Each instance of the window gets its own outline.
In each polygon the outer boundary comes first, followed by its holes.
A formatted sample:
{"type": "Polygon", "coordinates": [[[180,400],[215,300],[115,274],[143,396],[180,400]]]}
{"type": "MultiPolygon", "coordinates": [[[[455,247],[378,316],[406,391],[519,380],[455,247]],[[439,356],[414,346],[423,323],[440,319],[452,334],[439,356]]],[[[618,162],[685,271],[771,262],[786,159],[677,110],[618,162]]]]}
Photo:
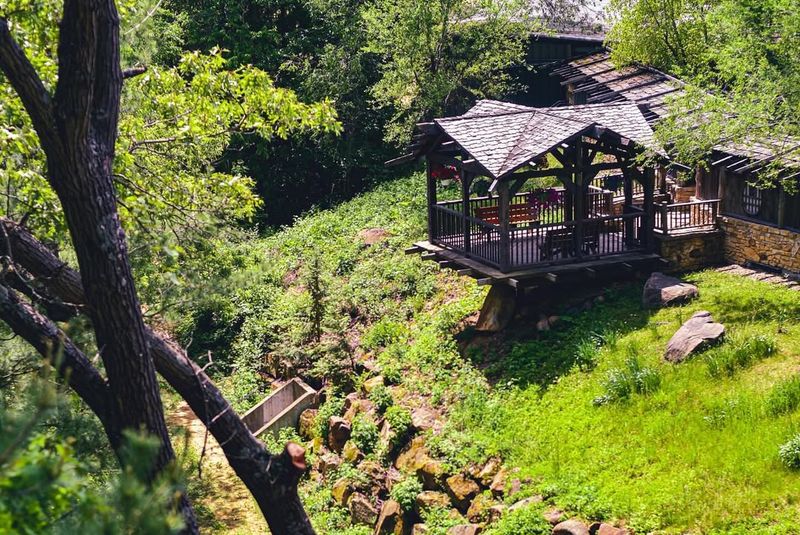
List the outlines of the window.
{"type": "Polygon", "coordinates": [[[742,206],[745,214],[752,216],[757,216],[760,211],[762,203],[762,191],[756,187],[746,184],[743,191],[742,198],[742,206]]]}

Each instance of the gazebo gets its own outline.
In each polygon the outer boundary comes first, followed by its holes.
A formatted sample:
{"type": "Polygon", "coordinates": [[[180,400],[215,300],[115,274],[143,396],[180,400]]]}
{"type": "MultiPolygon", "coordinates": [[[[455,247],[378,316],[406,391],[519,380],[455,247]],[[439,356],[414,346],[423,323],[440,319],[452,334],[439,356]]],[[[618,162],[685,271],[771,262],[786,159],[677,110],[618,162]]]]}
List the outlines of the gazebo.
{"type": "Polygon", "coordinates": [[[388,163],[394,164],[425,158],[427,165],[428,240],[411,248],[480,276],[495,277],[553,271],[553,266],[623,262],[633,259],[653,258],[654,201],[656,194],[655,167],[641,165],[637,157],[646,152],[657,157],[665,156],[637,105],[627,102],[548,108],[534,108],[484,99],[463,115],[419,124],[409,153],[388,163]],[[456,183],[461,198],[439,201],[441,191],[450,191],[456,198],[456,183]]]}

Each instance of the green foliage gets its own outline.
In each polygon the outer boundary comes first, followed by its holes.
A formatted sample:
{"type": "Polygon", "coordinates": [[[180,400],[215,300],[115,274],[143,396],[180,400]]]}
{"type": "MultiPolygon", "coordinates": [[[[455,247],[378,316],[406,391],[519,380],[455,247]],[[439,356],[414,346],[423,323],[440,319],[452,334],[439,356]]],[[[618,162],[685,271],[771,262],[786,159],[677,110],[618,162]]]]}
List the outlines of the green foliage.
{"type": "Polygon", "coordinates": [[[316,436],[327,437],[329,429],[329,419],[334,416],[340,416],[344,409],[344,399],[337,396],[329,396],[319,408],[315,424],[316,430],[316,436]]]}
{"type": "Polygon", "coordinates": [[[394,500],[398,502],[404,511],[409,511],[413,510],[416,496],[423,491],[423,487],[420,481],[416,477],[410,476],[398,482],[393,485],[389,496],[394,500]]]}
{"type": "Polygon", "coordinates": [[[772,416],[777,416],[790,413],[796,410],[800,404],[800,377],[794,376],[774,385],[770,390],[765,401],[767,412],[772,416]]]}
{"type": "Polygon", "coordinates": [[[487,535],[549,535],[553,529],[544,517],[542,508],[539,504],[534,504],[511,512],[501,517],[499,521],[491,525],[487,531],[487,535]]]}
{"type": "Polygon", "coordinates": [[[389,345],[407,338],[408,334],[408,329],[402,322],[393,321],[388,317],[384,317],[371,326],[363,335],[361,341],[361,346],[366,350],[374,350],[380,348],[384,348],[389,345]]]}
{"type": "Polygon", "coordinates": [[[377,448],[379,437],[379,430],[376,424],[368,417],[360,413],[354,420],[352,424],[352,430],[350,438],[358,448],[361,451],[366,455],[373,453],[377,448]]]}
{"type": "Polygon", "coordinates": [[[398,406],[392,406],[387,409],[385,416],[386,420],[389,424],[393,432],[391,439],[391,445],[396,448],[402,445],[407,440],[412,429],[412,422],[411,413],[405,408],[398,406]]]}
{"type": "Polygon", "coordinates": [[[731,377],[740,370],[749,367],[755,362],[773,355],[777,349],[776,341],[773,337],[761,334],[756,335],[741,335],[732,337],[722,345],[706,353],[704,357],[709,375],[715,378],[726,377],[731,377]]]}
{"type": "Polygon", "coordinates": [[[314,256],[309,263],[308,272],[306,276],[306,284],[310,302],[306,316],[309,323],[309,329],[311,338],[318,343],[321,340],[326,303],[326,290],[325,285],[322,279],[320,260],[318,256],[314,256]]]}
{"type": "Polygon", "coordinates": [[[779,447],[779,457],[784,466],[792,470],[796,470],[800,469],[800,434],[798,434],[779,447]]]}
{"type": "Polygon", "coordinates": [[[522,58],[523,48],[527,35],[525,23],[520,20],[522,2],[498,1],[471,2],[463,0],[451,0],[443,2],[418,2],[414,0],[390,0],[368,4],[363,12],[368,37],[367,50],[383,58],[380,81],[372,87],[372,96],[382,105],[391,107],[396,112],[386,132],[387,139],[397,143],[407,139],[416,121],[461,109],[475,96],[501,94],[509,85],[507,68],[522,58]]]}
{"type": "Polygon", "coordinates": [[[634,355],[628,357],[622,367],[609,370],[603,383],[604,394],[593,401],[594,405],[600,405],[627,400],[634,394],[651,394],[660,388],[661,376],[657,369],[641,365],[640,359],[634,355]]]}
{"type": "Polygon", "coordinates": [[[369,394],[368,399],[373,402],[377,410],[382,414],[393,405],[394,402],[390,391],[385,385],[381,384],[376,386],[369,394]]]}

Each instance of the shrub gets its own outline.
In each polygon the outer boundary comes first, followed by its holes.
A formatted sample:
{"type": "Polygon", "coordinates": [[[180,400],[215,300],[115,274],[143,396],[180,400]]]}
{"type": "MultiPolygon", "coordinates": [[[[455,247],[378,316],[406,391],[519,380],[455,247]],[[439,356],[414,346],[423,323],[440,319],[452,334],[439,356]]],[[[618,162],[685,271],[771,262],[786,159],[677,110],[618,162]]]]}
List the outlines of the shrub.
{"type": "Polygon", "coordinates": [[[633,394],[649,394],[656,391],[660,387],[661,377],[658,371],[654,368],[642,366],[637,356],[632,356],[627,359],[624,366],[620,368],[615,368],[609,371],[603,384],[604,394],[593,401],[596,406],[627,399],[633,394]]]}
{"type": "Polygon", "coordinates": [[[375,406],[380,413],[384,413],[389,408],[393,405],[393,399],[389,390],[385,385],[377,385],[369,394],[368,398],[375,406]]]}
{"type": "Polygon", "coordinates": [[[733,376],[738,370],[746,368],[754,363],[775,353],[777,349],[776,341],[773,337],[764,335],[756,335],[754,336],[738,336],[707,353],[705,357],[709,375],[715,378],[733,376]]]}
{"type": "Polygon", "coordinates": [[[351,439],[359,449],[366,455],[375,451],[379,438],[379,431],[377,425],[372,421],[362,415],[358,415],[355,419],[352,426],[351,439]]]}
{"type": "Polygon", "coordinates": [[[798,433],[787,442],[779,447],[779,456],[783,464],[788,468],[794,470],[800,469],[800,433],[798,433]]]}
{"type": "Polygon", "coordinates": [[[767,395],[766,403],[767,411],[771,416],[777,416],[789,413],[795,410],[800,404],[800,377],[793,377],[776,384],[767,395]]]}
{"type": "Polygon", "coordinates": [[[398,502],[404,511],[408,511],[412,510],[415,503],[416,496],[423,491],[423,485],[414,477],[408,477],[393,485],[390,495],[392,499],[398,502]]]}
{"type": "Polygon", "coordinates": [[[400,446],[407,438],[412,426],[412,420],[410,412],[404,408],[399,406],[391,406],[386,412],[385,417],[394,433],[391,439],[391,445],[394,447],[400,446]]]}
{"type": "Polygon", "coordinates": [[[408,333],[408,329],[404,324],[390,320],[386,318],[382,318],[368,329],[364,334],[361,340],[361,346],[367,350],[373,350],[382,347],[386,347],[391,344],[407,337],[408,333]]]}
{"type": "Polygon", "coordinates": [[[532,505],[511,512],[503,516],[499,521],[486,531],[486,535],[548,535],[552,532],[552,527],[543,516],[541,507],[536,505],[532,505]]]}
{"type": "Polygon", "coordinates": [[[321,405],[318,411],[315,424],[318,437],[327,437],[328,431],[328,425],[330,417],[340,415],[344,409],[344,399],[336,396],[331,396],[321,405]]]}
{"type": "Polygon", "coordinates": [[[590,337],[582,340],[578,343],[575,351],[574,360],[575,363],[581,371],[590,371],[596,367],[601,344],[601,339],[598,337],[590,337]]]}

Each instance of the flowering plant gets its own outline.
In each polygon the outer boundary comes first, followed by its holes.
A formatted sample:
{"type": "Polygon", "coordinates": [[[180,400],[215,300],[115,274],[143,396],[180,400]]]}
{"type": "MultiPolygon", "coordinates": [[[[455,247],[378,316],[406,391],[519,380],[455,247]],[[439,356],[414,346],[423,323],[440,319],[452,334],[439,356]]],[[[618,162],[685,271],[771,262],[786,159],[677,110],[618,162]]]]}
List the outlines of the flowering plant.
{"type": "Polygon", "coordinates": [[[460,176],[455,166],[437,164],[431,171],[431,175],[433,179],[440,180],[459,180],[460,176]]]}

